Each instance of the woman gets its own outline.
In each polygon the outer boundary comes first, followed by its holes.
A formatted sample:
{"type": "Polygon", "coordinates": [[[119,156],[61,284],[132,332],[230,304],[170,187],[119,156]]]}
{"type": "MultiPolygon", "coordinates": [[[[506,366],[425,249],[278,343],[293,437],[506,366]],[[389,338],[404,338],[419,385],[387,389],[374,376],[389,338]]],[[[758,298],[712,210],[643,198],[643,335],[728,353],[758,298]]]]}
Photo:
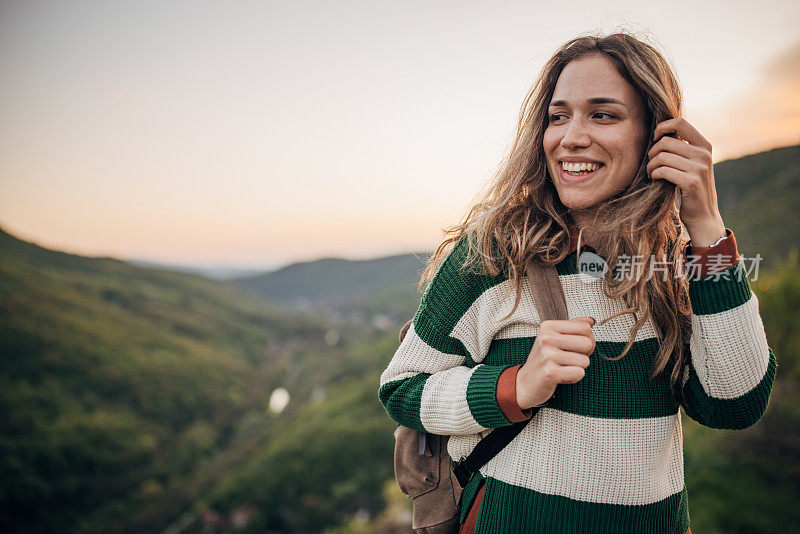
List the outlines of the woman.
{"type": "Polygon", "coordinates": [[[625,33],[602,37],[580,37],[565,43],[547,63],[522,107],[514,143],[488,191],[436,251],[419,285],[430,279],[410,329],[382,376],[379,397],[391,417],[404,426],[450,436],[448,451],[455,460],[466,456],[489,430],[532,418],[530,407],[543,405],[521,433],[471,479],[462,496],[461,532],[690,532],[687,493],[684,485],[680,407],[694,420],[713,428],[741,429],[756,423],[767,406],[776,366],[731,230],[724,226],[717,203],[710,144],[681,116],[681,90],[666,60],[652,47],[625,33]],[[533,260],[556,266],[565,296],[570,320],[541,322],[524,279],[525,264],[533,260]],[[608,266],[602,278],[577,273],[578,252],[595,251],[608,266]]]}

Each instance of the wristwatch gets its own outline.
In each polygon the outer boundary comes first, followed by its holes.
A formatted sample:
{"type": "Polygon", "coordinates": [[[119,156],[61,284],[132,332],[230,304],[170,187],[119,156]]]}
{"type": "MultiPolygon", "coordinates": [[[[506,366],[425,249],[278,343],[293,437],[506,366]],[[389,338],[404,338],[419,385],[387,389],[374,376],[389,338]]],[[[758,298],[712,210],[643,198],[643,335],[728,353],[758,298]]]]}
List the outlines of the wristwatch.
{"type": "MultiPolygon", "coordinates": [[[[717,245],[721,242],[729,237],[727,229],[725,231],[725,235],[719,238],[716,242],[711,245],[701,248],[709,248],[713,247],[717,245]]],[[[691,240],[688,245],[693,246],[691,242],[691,240]]]]}
{"type": "Polygon", "coordinates": [[[727,232],[726,230],[726,235],[725,235],[720,238],[712,245],[710,246],[712,247],[717,245],[728,237],[727,232]]]}

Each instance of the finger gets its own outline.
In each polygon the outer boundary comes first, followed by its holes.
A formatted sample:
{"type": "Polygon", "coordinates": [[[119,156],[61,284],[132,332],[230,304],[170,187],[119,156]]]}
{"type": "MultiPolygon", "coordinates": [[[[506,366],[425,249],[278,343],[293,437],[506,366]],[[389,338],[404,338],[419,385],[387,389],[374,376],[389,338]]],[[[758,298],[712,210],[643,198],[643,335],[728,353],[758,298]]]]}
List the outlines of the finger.
{"type": "Polygon", "coordinates": [[[560,348],[566,341],[561,339],[565,336],[571,336],[579,338],[589,338],[594,339],[594,335],[592,331],[591,321],[585,319],[580,321],[564,321],[562,324],[552,325],[547,330],[543,329],[539,331],[539,337],[543,337],[542,341],[560,348]]]}
{"type": "Polygon", "coordinates": [[[654,159],[660,153],[671,153],[679,155],[689,159],[695,159],[701,157],[708,152],[702,148],[693,146],[672,137],[664,137],[657,142],[653,144],[648,151],[647,155],[648,159],[654,159]]]}
{"type": "Polygon", "coordinates": [[[681,136],[678,132],[678,118],[672,118],[658,123],[654,129],[653,136],[653,142],[654,144],[665,137],[671,137],[675,139],[682,140],[677,138],[681,136]]]}
{"type": "Polygon", "coordinates": [[[558,383],[576,383],[585,377],[585,371],[582,367],[572,366],[563,366],[558,369],[555,376],[558,383]]]}
{"type": "Polygon", "coordinates": [[[583,353],[567,351],[561,351],[553,356],[552,361],[560,366],[576,366],[584,368],[588,368],[591,362],[590,357],[583,353]]]}
{"type": "Polygon", "coordinates": [[[591,329],[595,322],[594,318],[587,315],[570,319],[553,319],[542,322],[542,328],[549,329],[560,334],[578,334],[582,332],[587,332],[586,325],[591,329]]]}
{"type": "Polygon", "coordinates": [[[659,166],[650,173],[651,179],[664,179],[673,183],[682,189],[682,196],[690,187],[690,180],[684,172],[667,166],[659,166]]]}
{"type": "Polygon", "coordinates": [[[693,164],[691,160],[679,155],[667,152],[661,152],[648,162],[646,170],[648,177],[652,171],[659,167],[664,166],[673,168],[685,172],[692,170],[693,164]]]}
{"type": "Polygon", "coordinates": [[[682,116],[677,118],[669,119],[658,124],[654,130],[654,141],[658,141],[662,136],[674,133],[682,139],[692,145],[705,148],[711,151],[711,144],[687,121],[682,116]]]}
{"type": "Polygon", "coordinates": [[[564,351],[571,351],[584,354],[591,354],[594,350],[596,343],[592,334],[591,336],[576,334],[562,334],[556,338],[555,345],[560,349],[564,351]]]}

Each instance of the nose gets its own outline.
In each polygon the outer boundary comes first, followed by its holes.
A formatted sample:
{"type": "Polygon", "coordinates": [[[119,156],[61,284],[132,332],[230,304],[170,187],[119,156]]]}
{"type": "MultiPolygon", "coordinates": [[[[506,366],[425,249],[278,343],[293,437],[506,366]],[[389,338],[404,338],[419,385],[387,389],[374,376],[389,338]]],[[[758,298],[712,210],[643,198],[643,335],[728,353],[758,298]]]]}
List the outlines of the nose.
{"type": "Polygon", "coordinates": [[[577,118],[570,121],[566,128],[564,135],[560,144],[567,149],[572,149],[578,147],[587,147],[591,142],[589,135],[589,131],[583,120],[577,118]]]}

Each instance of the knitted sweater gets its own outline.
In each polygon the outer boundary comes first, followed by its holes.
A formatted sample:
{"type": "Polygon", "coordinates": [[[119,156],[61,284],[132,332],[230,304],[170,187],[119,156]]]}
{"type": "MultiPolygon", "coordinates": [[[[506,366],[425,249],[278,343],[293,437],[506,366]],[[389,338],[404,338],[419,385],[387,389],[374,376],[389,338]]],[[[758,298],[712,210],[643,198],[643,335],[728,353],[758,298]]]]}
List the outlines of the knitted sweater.
{"type": "MultiPolygon", "coordinates": [[[[603,357],[620,355],[635,320],[627,313],[601,325],[599,321],[625,308],[621,299],[611,300],[602,291],[604,280],[576,272],[576,230],[572,227],[572,251],[557,267],[570,318],[592,315],[598,322],[593,328],[596,345],[584,378],[573,384],[560,384],[548,406],[541,408],[519,435],[475,475],[463,492],[461,519],[463,523],[479,488],[486,484],[474,532],[628,532],[684,534],[689,525],[688,500],[684,483],[681,412],[670,396],[668,370],[649,381],[648,376],[660,343],[652,318],[638,331],[630,353],[615,362],[603,357]]],[[[504,320],[514,303],[514,291],[507,277],[458,272],[468,247],[463,236],[445,259],[423,295],[411,326],[380,379],[379,398],[392,419],[406,427],[449,436],[448,453],[456,460],[464,458],[490,430],[532,417],[530,410],[522,411],[516,401],[516,371],[525,363],[538,333],[540,319],[526,281],[517,311],[504,320]]],[[[718,264],[721,273],[689,281],[693,331],[690,341],[690,368],[684,376],[685,414],[711,428],[742,429],[754,424],[766,409],[776,369],[775,357],[768,345],[758,307],[730,229],[726,229],[727,239],[715,247],[687,247],[685,253],[700,254],[705,276],[716,253],[732,252],[733,261],[718,264]]]]}

